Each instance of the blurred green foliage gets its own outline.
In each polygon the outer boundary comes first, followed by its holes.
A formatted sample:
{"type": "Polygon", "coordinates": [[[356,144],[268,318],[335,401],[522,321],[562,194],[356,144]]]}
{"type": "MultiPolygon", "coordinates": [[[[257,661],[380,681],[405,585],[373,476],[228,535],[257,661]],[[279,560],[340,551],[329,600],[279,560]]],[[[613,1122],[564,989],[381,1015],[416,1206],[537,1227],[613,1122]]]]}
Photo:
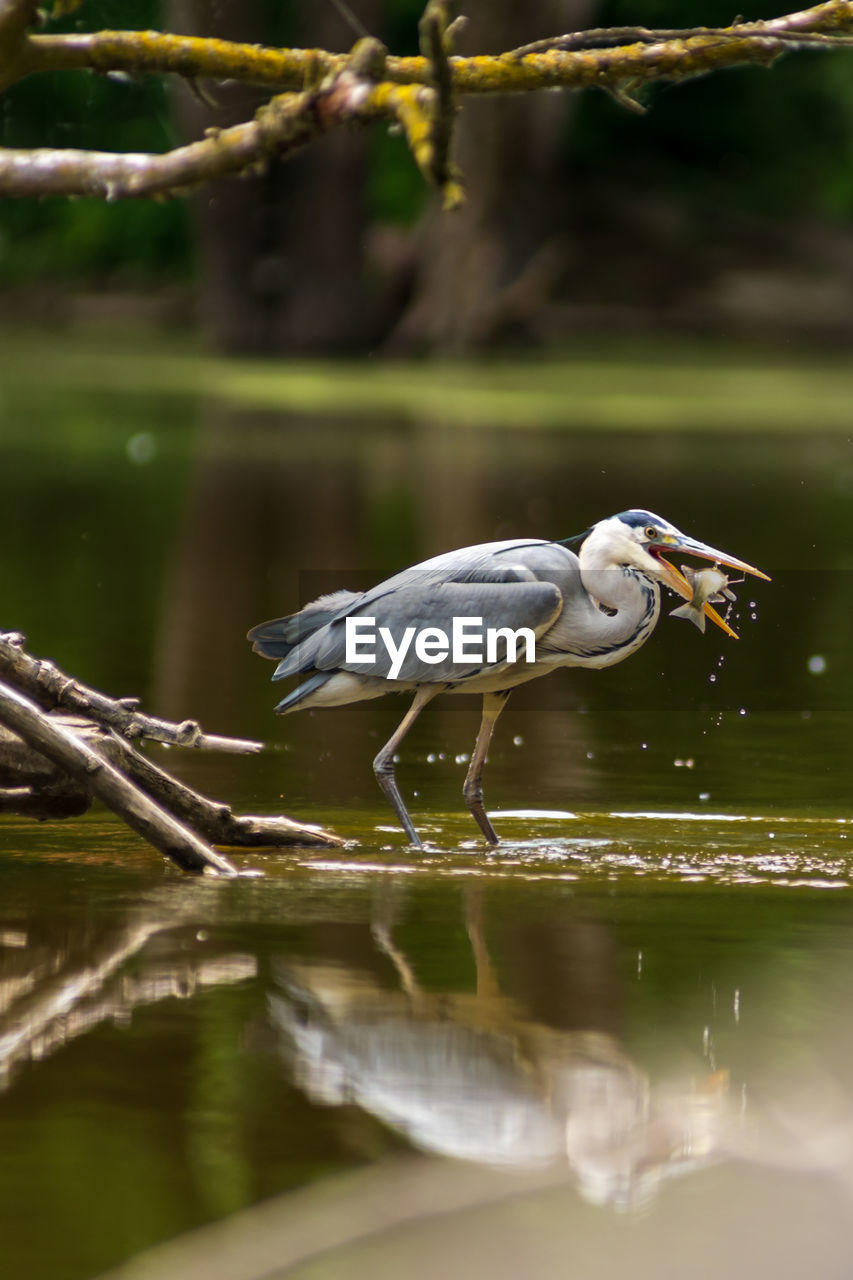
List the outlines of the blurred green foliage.
{"type": "MultiPolygon", "coordinates": [[[[627,201],[638,191],[690,206],[694,212],[729,210],[778,218],[812,216],[843,220],[853,212],[853,54],[843,53],[789,55],[770,70],[745,68],[679,85],[654,85],[643,91],[649,114],[634,117],[603,94],[585,92],[567,115],[564,181],[576,193],[604,181],[627,201]]],[[[100,200],[5,201],[0,207],[0,281],[23,283],[40,278],[133,280],[145,276],[186,275],[191,269],[191,237],[186,201],[105,203],[100,200]]],[[[4,146],[73,146],[120,150],[162,150],[180,141],[170,117],[166,84],[155,76],[134,80],[82,72],[32,77],[12,87],[2,98],[0,141],[4,146]]],[[[402,141],[376,129],[373,138],[369,198],[375,220],[411,224],[418,218],[428,196],[402,141]]],[[[681,26],[690,23],[723,24],[732,20],[731,5],[720,0],[650,0],[639,6],[626,0],[605,0],[594,19],[604,25],[681,26]]],[[[91,0],[46,27],[49,31],[166,27],[158,0],[91,0]]],[[[421,0],[386,0],[382,35],[393,52],[415,52],[421,0]]],[[[269,40],[288,41],[297,10],[270,6],[269,40]]],[[[744,7],[745,18],[768,17],[786,9],[767,0],[744,7]]]]}
{"type": "MultiPolygon", "coordinates": [[[[131,201],[110,205],[98,199],[5,200],[0,207],[0,281],[22,283],[39,278],[137,277],[153,273],[168,274],[187,271],[190,247],[185,201],[131,201]]],[[[128,151],[163,151],[180,140],[170,121],[164,81],[156,77],[133,79],[80,72],[33,76],[15,85],[2,96],[0,143],[8,147],[74,147],[128,151]]],[[[110,28],[144,29],[161,26],[158,0],[92,0],[60,21],[50,21],[44,29],[52,33],[110,28]]]]}
{"type": "MultiPolygon", "coordinates": [[[[582,95],[568,148],[580,182],[607,169],[627,191],[658,189],[681,199],[776,217],[812,216],[842,218],[853,213],[853,68],[847,51],[832,53],[795,53],[779,60],[772,68],[745,67],[679,84],[658,84],[644,89],[643,100],[649,111],[645,117],[634,116],[600,93],[582,95]]],[[[648,26],[723,25],[732,22],[733,7],[724,0],[648,0],[640,6],[627,0],[612,0],[602,6],[602,25],[617,26],[641,23],[648,26]]],[[[771,17],[798,7],[764,0],[740,8],[745,21],[771,17]]]]}

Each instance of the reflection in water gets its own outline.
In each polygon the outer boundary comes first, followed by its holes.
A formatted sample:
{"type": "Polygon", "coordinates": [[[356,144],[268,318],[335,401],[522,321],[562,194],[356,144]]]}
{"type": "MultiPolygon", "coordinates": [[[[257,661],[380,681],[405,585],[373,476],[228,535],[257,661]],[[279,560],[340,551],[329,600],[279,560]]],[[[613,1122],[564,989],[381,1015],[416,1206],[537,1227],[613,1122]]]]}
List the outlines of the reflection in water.
{"type": "Polygon", "coordinates": [[[416,964],[395,936],[396,886],[384,882],[375,892],[370,922],[312,929],[311,954],[273,952],[270,959],[225,947],[192,919],[193,900],[159,893],[109,927],[65,923],[58,942],[12,927],[0,930],[0,1088],[10,1087],[17,1067],[38,1062],[104,1023],[127,1028],[136,1009],[170,999],[190,1000],[203,990],[253,981],[263,989],[276,1047],[291,1080],[310,1102],[327,1107],[358,1107],[422,1151],[491,1167],[520,1170],[566,1169],[587,1201],[625,1209],[649,1202],[664,1179],[689,1173],[735,1154],[761,1163],[839,1167],[853,1158],[847,1139],[849,1102],[836,1095],[837,1113],[811,1126],[809,1088],[799,1086],[789,1110],[777,1103],[772,1124],[748,1102],[745,1084],[733,1101],[725,1062],[698,1076],[694,1070],[648,1074],[625,1048],[619,957],[609,930],[597,920],[561,906],[534,920],[520,917],[499,932],[499,964],[494,964],[484,929],[482,889],[477,885],[461,892],[474,989],[432,989],[419,978],[416,964]]]}
{"type": "Polygon", "coordinates": [[[42,1059],[106,1021],[126,1026],[136,1008],[170,998],[189,999],[201,988],[246,981],[257,973],[255,959],[245,955],[209,955],[196,942],[192,954],[179,954],[188,945],[172,913],[132,912],[122,927],[99,930],[68,930],[60,945],[30,939],[25,931],[6,931],[0,935],[0,1041],[0,1089],[8,1087],[15,1066],[42,1059]],[[141,964],[138,972],[127,968],[133,959],[141,964]]]}
{"type": "MultiPolygon", "coordinates": [[[[751,982],[748,944],[738,940],[734,1018],[741,1029],[741,983],[745,983],[754,1058],[744,1058],[738,1037],[717,1036],[696,979],[709,954],[705,942],[693,954],[686,932],[668,940],[689,898],[660,918],[647,954],[634,955],[617,920],[568,897],[558,882],[455,881],[350,871],[229,886],[163,884],[99,912],[51,907],[41,919],[19,911],[0,923],[0,1106],[30,1134],[39,1131],[39,1077],[58,1083],[84,1054],[83,1107],[71,1093],[67,1103],[81,1118],[69,1132],[75,1151],[110,1119],[117,1135],[126,1130],[143,1175],[196,1150],[217,1186],[279,1166],[279,1176],[206,1217],[221,1217],[287,1187],[273,1229],[275,1258],[314,1257],[334,1238],[342,1248],[361,1236],[366,1221],[327,1177],[325,1198],[303,1222],[298,1198],[317,1175],[373,1162],[382,1228],[428,1219],[438,1201],[456,1213],[456,1188],[469,1206],[560,1190],[563,1219],[595,1206],[665,1212],[675,1190],[715,1163],[719,1188],[737,1184],[736,1167],[760,1176],[809,1178],[810,1194],[848,1194],[853,1185],[853,1110],[849,1088],[832,1084],[832,1057],[848,1062],[843,1029],[836,1045],[800,1042],[785,1083],[774,1082],[773,1036],[762,1038],[758,990],[751,982]],[[709,1042],[703,1060],[695,1043],[686,1060],[684,1030],[709,1042]],[[425,1177],[400,1173],[399,1145],[425,1177]],[[132,1090],[115,1110],[113,1072],[132,1090]],[[169,1125],[151,1124],[166,1091],[169,1125]],[[176,1042],[179,1024],[193,1030],[176,1042]]],[[[814,986],[788,987],[781,985],[785,1028],[811,1006],[814,986]]],[[[279,1274],[213,1264],[199,1251],[199,1274],[232,1277],[279,1274]]],[[[787,941],[775,951],[791,981],[803,983],[797,954],[787,941]]],[[[121,1234],[111,1245],[113,1261],[139,1248],[121,1234]]],[[[187,1279],[183,1264],[140,1274],[187,1279]]],[[[729,906],[705,925],[726,934],[729,906]]],[[[169,1215],[148,1239],[161,1239],[175,1230],[169,1215]]],[[[61,1121],[47,1151],[64,1153],[61,1121]]],[[[244,1259],[254,1234],[250,1229],[238,1249],[244,1259]]],[[[573,1229],[594,1229],[582,1216],[573,1229]]]]}
{"type": "Polygon", "coordinates": [[[611,1020],[615,976],[596,967],[613,960],[600,926],[586,919],[556,920],[536,928],[536,950],[525,930],[508,945],[516,966],[513,994],[502,994],[483,938],[479,892],[466,896],[468,932],[476,971],[476,992],[469,994],[425,991],[385,922],[373,926],[377,962],[384,956],[392,964],[398,986],[390,990],[374,972],[324,962],[279,962],[275,969],[278,991],[269,997],[270,1013],[292,1076],[313,1101],[329,1106],[357,1104],[425,1151],[495,1166],[534,1168],[566,1161],[585,1198],[626,1207],[647,1200],[663,1177],[696,1169],[721,1153],[731,1121],[724,1071],[705,1079],[655,1087],[624,1051],[617,1036],[595,1024],[611,1020]]]}

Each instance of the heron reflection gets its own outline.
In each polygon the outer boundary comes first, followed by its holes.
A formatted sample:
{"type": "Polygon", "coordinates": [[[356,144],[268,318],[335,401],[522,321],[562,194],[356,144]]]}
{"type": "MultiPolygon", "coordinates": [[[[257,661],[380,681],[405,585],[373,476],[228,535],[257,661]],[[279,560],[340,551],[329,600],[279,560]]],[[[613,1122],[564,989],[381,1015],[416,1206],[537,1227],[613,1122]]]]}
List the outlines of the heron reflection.
{"type": "Polygon", "coordinates": [[[565,1164],[587,1200],[627,1207],[650,1198],[664,1177],[698,1168],[715,1158],[732,1123],[725,1072],[659,1089],[627,1053],[613,1027],[619,1020],[607,937],[597,923],[580,918],[537,924],[539,971],[522,974],[516,990],[503,991],[488,955],[476,892],[467,897],[467,930],[477,978],[473,993],[427,991],[385,921],[373,925],[375,961],[390,961],[396,981],[392,989],[382,982],[377,966],[345,967],[326,960],[280,960],[275,967],[277,990],[269,996],[269,1012],[294,1081],[314,1102],[328,1106],[356,1104],[424,1151],[495,1167],[532,1169],[565,1164]]]}

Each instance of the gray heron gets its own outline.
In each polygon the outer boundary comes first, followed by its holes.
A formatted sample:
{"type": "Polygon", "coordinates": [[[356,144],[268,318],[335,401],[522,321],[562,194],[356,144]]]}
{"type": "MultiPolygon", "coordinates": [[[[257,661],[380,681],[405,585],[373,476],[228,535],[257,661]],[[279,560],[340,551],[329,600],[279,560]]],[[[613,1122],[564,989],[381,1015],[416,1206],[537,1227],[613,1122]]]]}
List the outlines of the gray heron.
{"type": "MultiPolygon", "coordinates": [[[[661,584],[690,601],[694,594],[686,577],[662,553],[686,553],[762,579],[768,576],[743,561],[680,532],[674,525],[646,510],[630,510],[597,522],[582,534],[564,541],[518,538],[467,547],[435,556],[361,593],[343,590],[317,598],[295,614],[260,624],[247,633],[255,652],[278,662],[273,680],[299,675],[302,681],[276,705],[277,713],[306,708],[340,706],[394,692],[415,692],[409,709],[373,762],[374,774],[413,846],[423,847],[399,791],[394,774],[394,755],[423,707],[439,693],[483,695],[482,719],[462,792],[467,806],[489,845],[499,841],[483,805],[482,772],[494,725],[513,688],[561,667],[605,668],[630,656],[649,638],[659,618],[661,584]],[[567,543],[580,544],[577,554],[567,543]]],[[[707,600],[702,612],[732,637],[735,633],[707,600]]]]}

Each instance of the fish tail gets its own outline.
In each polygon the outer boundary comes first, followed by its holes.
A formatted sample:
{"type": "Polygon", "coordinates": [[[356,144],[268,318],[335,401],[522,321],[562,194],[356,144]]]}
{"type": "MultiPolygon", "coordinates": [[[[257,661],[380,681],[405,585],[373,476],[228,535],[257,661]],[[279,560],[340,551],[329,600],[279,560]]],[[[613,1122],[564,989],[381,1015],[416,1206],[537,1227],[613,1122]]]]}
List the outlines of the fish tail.
{"type": "Polygon", "coordinates": [[[691,602],[688,602],[683,605],[671,611],[670,616],[689,619],[703,634],[705,630],[706,621],[704,612],[695,608],[691,602]]]}

